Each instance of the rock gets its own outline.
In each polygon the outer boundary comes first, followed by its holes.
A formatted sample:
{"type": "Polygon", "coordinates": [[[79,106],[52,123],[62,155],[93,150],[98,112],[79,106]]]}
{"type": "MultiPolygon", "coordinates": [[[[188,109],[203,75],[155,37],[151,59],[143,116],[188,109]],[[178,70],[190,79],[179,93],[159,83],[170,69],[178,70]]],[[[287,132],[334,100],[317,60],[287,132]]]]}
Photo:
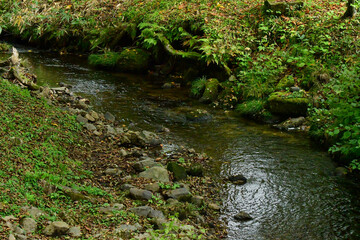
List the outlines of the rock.
{"type": "Polygon", "coordinates": [[[92,132],[94,133],[93,134],[97,136],[101,136],[102,134],[102,133],[96,130],[92,132]]]}
{"type": "Polygon", "coordinates": [[[12,234],[10,234],[8,240],[16,240],[15,236],[12,234]]]}
{"type": "Polygon", "coordinates": [[[17,220],[17,218],[16,218],[12,215],[8,215],[10,216],[6,216],[2,218],[3,221],[8,222],[17,220]]]}
{"type": "Polygon", "coordinates": [[[91,122],[95,122],[95,118],[93,117],[92,117],[88,112],[85,116],[86,119],[91,122]]]}
{"type": "Polygon", "coordinates": [[[142,200],[149,200],[151,199],[153,195],[151,191],[135,188],[131,188],[130,191],[130,195],[133,199],[142,200]]]}
{"type": "Polygon", "coordinates": [[[301,89],[299,87],[293,86],[294,87],[290,87],[290,91],[293,92],[299,92],[301,89]]]}
{"type": "Polygon", "coordinates": [[[207,80],[205,84],[205,89],[203,94],[199,101],[203,103],[209,103],[213,102],[217,99],[219,92],[219,87],[220,85],[218,80],[214,78],[211,78],[207,80]]]}
{"type": "Polygon", "coordinates": [[[48,98],[49,98],[51,94],[50,89],[49,87],[43,87],[42,90],[38,95],[39,97],[48,98]]]}
{"type": "Polygon", "coordinates": [[[253,219],[248,213],[241,211],[239,213],[234,216],[234,219],[238,221],[248,221],[253,219]]]}
{"type": "Polygon", "coordinates": [[[173,88],[173,85],[170,83],[164,83],[162,87],[164,89],[169,89],[173,88]]]}
{"type": "Polygon", "coordinates": [[[104,114],[104,117],[107,121],[112,122],[116,121],[115,120],[115,115],[114,117],[111,113],[107,112],[104,114]]]}
{"type": "Polygon", "coordinates": [[[121,149],[120,151],[120,155],[123,157],[125,157],[129,154],[128,153],[125,149],[121,149]]]}
{"type": "Polygon", "coordinates": [[[276,87],[277,90],[284,90],[289,87],[294,86],[295,82],[295,80],[293,76],[291,75],[287,75],[281,79],[278,83],[276,87]]]}
{"type": "Polygon", "coordinates": [[[305,116],[307,112],[308,105],[311,101],[306,97],[299,97],[297,96],[295,97],[291,94],[284,92],[275,92],[270,95],[268,99],[268,108],[271,113],[276,114],[283,116],[294,117],[301,116],[305,116]]]}
{"type": "Polygon", "coordinates": [[[287,130],[297,129],[306,123],[306,121],[305,117],[300,117],[296,118],[290,118],[283,122],[282,123],[273,125],[276,128],[282,130],[287,130]]]}
{"type": "Polygon", "coordinates": [[[113,206],[101,207],[99,208],[99,212],[105,214],[113,214],[113,212],[118,211],[119,211],[124,208],[124,205],[122,204],[117,203],[115,204],[111,205],[113,206]]]}
{"type": "Polygon", "coordinates": [[[158,162],[157,164],[154,159],[148,158],[146,159],[135,163],[133,167],[134,167],[135,170],[140,171],[138,172],[144,171],[149,168],[156,166],[160,166],[158,162]]]}
{"type": "Polygon", "coordinates": [[[177,181],[183,180],[187,178],[187,174],[185,168],[181,166],[175,162],[169,162],[167,165],[167,169],[171,172],[173,173],[174,180],[177,181]]]}
{"type": "Polygon", "coordinates": [[[147,206],[140,206],[142,207],[138,207],[130,208],[129,211],[134,213],[135,214],[139,216],[146,217],[148,216],[151,211],[152,210],[154,210],[151,207],[147,206]]]}
{"type": "Polygon", "coordinates": [[[15,227],[15,232],[14,230],[15,234],[16,238],[17,236],[18,235],[25,235],[26,234],[25,230],[24,230],[18,226],[15,227]]]}
{"type": "Polygon", "coordinates": [[[155,146],[159,145],[161,144],[161,140],[155,133],[148,131],[144,130],[140,133],[139,137],[141,141],[142,140],[144,144],[155,146]]]}
{"type": "Polygon", "coordinates": [[[163,213],[164,212],[162,212],[158,210],[152,209],[148,215],[149,218],[164,219],[165,219],[165,217],[163,213]]]}
{"type": "Polygon", "coordinates": [[[162,230],[165,229],[168,222],[166,219],[162,218],[153,218],[151,221],[151,222],[154,226],[155,230],[156,229],[162,230]]]}
{"type": "Polygon", "coordinates": [[[86,196],[78,191],[69,187],[63,186],[61,186],[61,190],[74,201],[85,200],[92,200],[87,196],[86,196]]]}
{"type": "Polygon", "coordinates": [[[123,172],[119,169],[115,168],[109,168],[107,169],[106,169],[104,173],[107,175],[117,176],[121,174],[123,172]]]}
{"type": "Polygon", "coordinates": [[[100,117],[98,113],[92,110],[92,111],[89,112],[89,113],[91,116],[92,117],[96,120],[98,120],[100,117]]]}
{"type": "Polygon", "coordinates": [[[180,201],[187,201],[191,200],[191,194],[187,188],[178,188],[180,189],[170,190],[171,191],[167,192],[167,196],[170,198],[173,198],[180,201]]]}
{"type": "Polygon", "coordinates": [[[116,135],[116,130],[112,127],[109,125],[106,126],[107,132],[107,134],[110,135],[116,135]]]}
{"type": "Polygon", "coordinates": [[[241,174],[237,174],[235,175],[229,176],[228,179],[230,181],[233,183],[238,185],[242,185],[246,183],[247,181],[247,179],[241,174]]]}
{"type": "Polygon", "coordinates": [[[165,182],[170,182],[169,178],[169,174],[168,174],[167,170],[162,167],[158,167],[156,166],[151,168],[150,168],[145,171],[140,173],[139,176],[144,178],[151,179],[156,180],[154,181],[165,182]]]}
{"type": "Polygon", "coordinates": [[[209,202],[208,207],[213,210],[218,211],[221,209],[220,206],[214,203],[210,203],[209,202]]]}
{"type": "Polygon", "coordinates": [[[195,195],[197,196],[192,196],[191,200],[191,204],[192,203],[197,206],[200,207],[203,205],[204,205],[204,197],[200,196],[199,196],[195,195]]]}
{"type": "Polygon", "coordinates": [[[121,52],[117,61],[116,66],[116,70],[118,70],[122,72],[133,72],[135,73],[146,72],[148,69],[150,58],[150,54],[142,49],[138,49],[134,48],[136,49],[126,49],[121,52]]]}
{"type": "Polygon", "coordinates": [[[141,229],[142,228],[141,225],[137,224],[133,225],[123,224],[114,230],[115,233],[120,235],[123,238],[130,239],[132,235],[132,233],[137,231],[141,229]]]}
{"type": "Polygon", "coordinates": [[[31,217],[36,219],[40,217],[40,216],[44,216],[46,214],[43,211],[35,207],[32,207],[27,210],[27,211],[31,217]]]}
{"type": "Polygon", "coordinates": [[[202,177],[204,174],[204,169],[202,165],[197,163],[192,165],[191,166],[188,170],[187,168],[187,174],[191,176],[193,176],[202,177]]]}
{"type": "Polygon", "coordinates": [[[27,240],[27,236],[26,235],[14,233],[16,240],[27,240]]]}
{"type": "Polygon", "coordinates": [[[124,191],[124,190],[128,190],[132,188],[134,188],[134,186],[130,184],[125,184],[121,185],[120,189],[124,191]]]}
{"type": "Polygon", "coordinates": [[[68,224],[64,222],[60,221],[56,221],[54,222],[53,222],[44,229],[43,233],[48,236],[58,236],[67,234],[70,228],[68,224]]]}
{"type": "Polygon", "coordinates": [[[68,236],[69,235],[72,237],[81,237],[82,234],[81,231],[80,227],[71,227],[68,232],[68,236]]]}
{"type": "Polygon", "coordinates": [[[146,185],[145,184],[145,189],[150,191],[153,192],[158,192],[160,191],[160,187],[158,183],[151,183],[146,185]]]}
{"type": "Polygon", "coordinates": [[[37,228],[37,224],[35,220],[31,218],[23,218],[20,222],[20,224],[24,230],[28,233],[30,233],[35,232],[37,228]]]}
{"type": "Polygon", "coordinates": [[[96,131],[97,130],[95,126],[94,125],[89,123],[85,123],[84,127],[89,131],[96,131]]]}

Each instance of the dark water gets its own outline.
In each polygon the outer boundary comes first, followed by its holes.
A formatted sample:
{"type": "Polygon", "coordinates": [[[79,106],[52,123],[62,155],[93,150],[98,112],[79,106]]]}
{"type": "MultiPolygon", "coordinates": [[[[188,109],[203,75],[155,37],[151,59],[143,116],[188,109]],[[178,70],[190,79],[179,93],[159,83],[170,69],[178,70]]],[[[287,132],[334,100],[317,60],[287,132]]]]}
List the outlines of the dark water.
{"type": "Polygon", "coordinates": [[[54,86],[61,81],[73,85],[73,91],[90,99],[97,111],[110,111],[127,125],[155,130],[166,126],[171,132],[165,135],[167,142],[165,149],[170,149],[179,145],[184,145],[206,153],[214,158],[214,177],[223,178],[230,174],[243,173],[248,179],[248,183],[242,186],[235,186],[229,183],[223,186],[223,199],[222,218],[228,221],[229,234],[228,239],[336,239],[360,239],[360,191],[354,184],[334,175],[335,166],[324,151],[320,150],[316,145],[304,136],[297,134],[284,133],[267,127],[236,118],[220,110],[207,109],[213,116],[212,120],[201,123],[187,122],[179,109],[193,109],[206,108],[187,98],[187,91],[183,89],[161,89],[161,83],[147,76],[133,75],[105,72],[92,69],[86,64],[86,59],[78,56],[60,56],[47,53],[28,53],[23,49],[20,56],[26,56],[34,67],[40,84],[54,86]],[[239,211],[245,211],[255,219],[247,222],[235,222],[232,217],[239,211]]]}

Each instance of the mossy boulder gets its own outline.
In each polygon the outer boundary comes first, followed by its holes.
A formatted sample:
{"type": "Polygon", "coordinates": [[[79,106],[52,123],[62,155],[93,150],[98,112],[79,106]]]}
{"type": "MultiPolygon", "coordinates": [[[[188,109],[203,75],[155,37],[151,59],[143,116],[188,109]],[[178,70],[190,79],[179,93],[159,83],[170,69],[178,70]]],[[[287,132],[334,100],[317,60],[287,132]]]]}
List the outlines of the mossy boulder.
{"type": "Polygon", "coordinates": [[[204,92],[202,96],[199,101],[203,103],[209,103],[214,102],[217,98],[219,93],[219,89],[220,85],[218,80],[214,78],[211,78],[206,81],[205,86],[204,92]]]}
{"type": "Polygon", "coordinates": [[[311,101],[305,96],[299,96],[299,94],[292,94],[285,92],[275,92],[270,95],[268,101],[268,108],[271,113],[288,117],[304,116],[307,112],[308,105],[311,101]]]}
{"type": "Polygon", "coordinates": [[[304,2],[299,1],[293,2],[277,2],[271,3],[267,0],[265,0],[264,3],[263,9],[265,14],[270,15],[280,16],[283,15],[287,16],[291,16],[294,11],[301,10],[303,7],[304,6],[304,2]]]}
{"type": "Polygon", "coordinates": [[[93,54],[89,56],[89,63],[94,66],[106,69],[110,69],[115,70],[122,72],[129,72],[138,73],[145,72],[148,70],[150,59],[150,54],[145,51],[141,49],[126,49],[119,53],[117,52],[108,52],[104,54],[93,54]]]}
{"type": "Polygon", "coordinates": [[[174,180],[177,181],[182,180],[187,178],[187,174],[185,168],[174,162],[169,162],[167,165],[167,169],[171,172],[173,173],[174,180]]]}
{"type": "Polygon", "coordinates": [[[284,90],[289,87],[291,87],[295,85],[295,80],[292,75],[288,75],[286,76],[279,81],[276,87],[277,90],[284,90]]]}

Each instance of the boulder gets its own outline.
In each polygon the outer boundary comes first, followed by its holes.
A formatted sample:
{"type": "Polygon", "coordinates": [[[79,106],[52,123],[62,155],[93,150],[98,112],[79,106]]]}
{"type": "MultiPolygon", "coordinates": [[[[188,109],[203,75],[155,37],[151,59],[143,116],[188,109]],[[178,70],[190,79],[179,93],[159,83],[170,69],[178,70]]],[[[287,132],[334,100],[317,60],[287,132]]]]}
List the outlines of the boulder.
{"type": "Polygon", "coordinates": [[[64,222],[60,221],[56,221],[54,222],[53,222],[44,229],[43,233],[48,236],[58,236],[67,234],[70,228],[68,224],[64,222]]]}
{"type": "Polygon", "coordinates": [[[25,217],[27,218],[23,218],[20,222],[20,224],[24,230],[28,233],[30,233],[35,232],[37,228],[37,224],[35,220],[31,218],[25,217]]]}
{"type": "Polygon", "coordinates": [[[94,125],[89,123],[85,123],[84,126],[88,131],[93,131],[97,130],[95,126],[94,125]]]}
{"type": "Polygon", "coordinates": [[[81,231],[80,227],[71,227],[68,232],[68,236],[69,235],[72,237],[78,238],[81,237],[82,234],[81,231]]]}
{"type": "Polygon", "coordinates": [[[150,168],[145,171],[140,173],[139,176],[145,178],[150,179],[161,182],[170,182],[169,178],[169,174],[168,174],[167,170],[162,167],[155,166],[155,167],[150,168]]]}
{"type": "Polygon", "coordinates": [[[181,166],[175,162],[169,162],[167,165],[167,169],[171,172],[173,173],[174,180],[177,181],[183,180],[187,178],[187,174],[185,168],[181,166]]]}
{"type": "Polygon", "coordinates": [[[274,127],[279,129],[282,130],[289,130],[296,129],[300,127],[306,123],[306,119],[303,117],[299,117],[295,118],[290,118],[283,122],[279,124],[275,124],[274,127]]]}
{"type": "Polygon", "coordinates": [[[104,117],[107,121],[112,122],[116,121],[115,120],[115,115],[114,117],[111,113],[107,112],[104,114],[104,117]]]}
{"type": "Polygon", "coordinates": [[[141,225],[140,224],[130,225],[126,224],[122,224],[114,230],[114,232],[122,237],[122,238],[129,239],[131,238],[133,232],[135,232],[141,229],[141,225]]]}
{"type": "Polygon", "coordinates": [[[135,188],[131,188],[130,191],[130,195],[133,199],[142,200],[149,200],[151,199],[153,195],[151,191],[135,188]]]}
{"type": "Polygon", "coordinates": [[[306,97],[300,97],[299,94],[293,95],[295,94],[291,94],[284,92],[275,92],[270,95],[268,99],[268,108],[271,113],[276,114],[283,116],[292,117],[305,116],[307,112],[308,104],[309,106],[310,100],[306,97]]]}
{"type": "Polygon", "coordinates": [[[183,187],[184,188],[181,188],[169,191],[166,193],[167,197],[175,199],[179,201],[187,201],[191,200],[192,195],[191,194],[189,190],[187,188],[183,187]]]}
{"type": "Polygon", "coordinates": [[[130,208],[129,211],[134,213],[135,214],[139,216],[146,217],[150,214],[149,213],[153,210],[151,207],[147,206],[142,206],[138,207],[130,208]]]}
{"type": "Polygon", "coordinates": [[[140,171],[138,172],[144,171],[149,168],[156,166],[160,166],[160,164],[156,162],[155,161],[154,159],[150,158],[146,158],[145,160],[141,160],[141,161],[135,163],[133,167],[134,167],[135,170],[140,171]]]}
{"type": "Polygon", "coordinates": [[[84,124],[88,122],[88,119],[80,115],[78,115],[76,119],[79,123],[84,123],[84,124]]]}
{"type": "Polygon", "coordinates": [[[214,78],[211,78],[207,80],[205,84],[205,89],[203,94],[199,101],[203,103],[209,103],[213,102],[217,99],[219,92],[219,87],[220,85],[218,80],[214,78]]]}
{"type": "Polygon", "coordinates": [[[291,16],[294,11],[300,10],[303,8],[304,4],[304,3],[300,1],[292,2],[281,2],[271,3],[267,0],[265,0],[263,8],[265,14],[270,15],[280,16],[282,15],[287,16],[291,16]]]}
{"type": "Polygon", "coordinates": [[[116,64],[116,70],[118,70],[122,72],[132,72],[137,73],[146,72],[148,69],[150,58],[150,54],[147,52],[141,49],[124,49],[120,54],[116,64]]]}

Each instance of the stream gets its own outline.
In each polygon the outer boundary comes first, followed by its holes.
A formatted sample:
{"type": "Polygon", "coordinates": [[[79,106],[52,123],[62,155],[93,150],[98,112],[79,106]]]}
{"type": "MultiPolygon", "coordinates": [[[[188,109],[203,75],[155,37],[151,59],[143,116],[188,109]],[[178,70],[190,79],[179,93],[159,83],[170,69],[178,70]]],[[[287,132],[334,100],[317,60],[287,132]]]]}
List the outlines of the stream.
{"type": "Polygon", "coordinates": [[[165,127],[169,129],[170,133],[162,133],[165,139],[164,150],[168,151],[181,145],[206,153],[213,158],[213,178],[224,178],[231,174],[241,173],[249,179],[247,184],[238,187],[228,182],[222,188],[222,202],[221,218],[227,222],[229,240],[296,239],[316,240],[339,239],[360,239],[360,189],[355,184],[343,177],[335,175],[335,165],[325,151],[312,142],[304,134],[283,132],[233,116],[229,113],[202,105],[188,97],[188,89],[161,89],[162,83],[145,75],[135,75],[116,73],[96,70],[87,65],[85,57],[73,55],[61,55],[19,48],[20,56],[28,59],[38,77],[38,84],[54,87],[61,81],[73,86],[72,91],[90,100],[96,111],[111,112],[122,122],[132,128],[140,128],[156,131],[165,127]],[[199,109],[208,111],[212,117],[201,122],[195,121],[188,121],[182,112],[185,108],[186,111],[199,109]],[[232,218],[238,211],[245,211],[255,219],[245,222],[237,222],[232,218]]]}

